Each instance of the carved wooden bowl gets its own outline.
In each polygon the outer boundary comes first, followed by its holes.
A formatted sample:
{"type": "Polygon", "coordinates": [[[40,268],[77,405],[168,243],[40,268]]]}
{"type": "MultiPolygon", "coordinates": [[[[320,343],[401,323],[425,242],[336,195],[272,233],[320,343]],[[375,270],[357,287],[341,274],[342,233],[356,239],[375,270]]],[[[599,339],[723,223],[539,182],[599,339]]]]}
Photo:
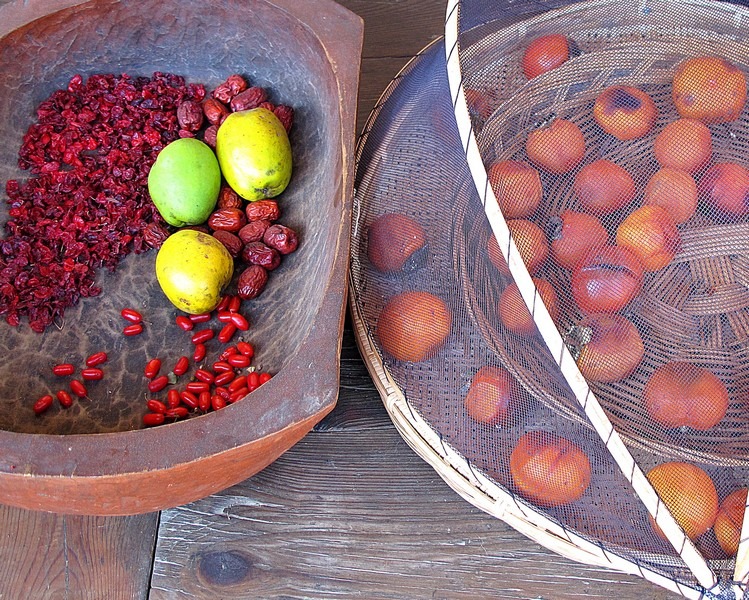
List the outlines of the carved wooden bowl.
{"type": "Polygon", "coordinates": [[[361,19],[328,0],[229,0],[217,3],[177,0],[16,0],[0,7],[0,199],[0,222],[8,219],[5,181],[30,177],[17,166],[22,136],[35,117],[35,109],[53,90],[66,87],[73,74],[109,73],[150,76],[157,71],[174,73],[212,89],[232,73],[241,73],[295,109],[291,138],[295,168],[291,184],[279,200],[284,224],[300,231],[300,248],[273,271],[266,291],[242,307],[253,324],[243,336],[256,347],[255,364],[274,378],[243,399],[218,410],[151,428],[141,426],[149,394],[142,368],[147,358],[160,357],[169,366],[181,355],[192,355],[191,338],[173,324],[177,313],[162,293],[154,277],[155,251],[128,256],[113,273],[102,269],[97,279],[103,293],[82,300],[65,312],[64,320],[39,335],[23,321],[17,328],[0,321],[0,503],[54,512],[112,515],[141,513],[179,505],[219,491],[258,472],[304,436],[336,404],[339,382],[339,357],[346,298],[356,104],[362,37],[361,19]],[[89,395],[65,411],[56,405],[39,417],[31,409],[36,398],[65,386],[51,373],[51,366],[62,361],[80,364],[91,352],[107,351],[104,379],[89,384],[89,395]],[[145,316],[145,330],[140,336],[124,337],[121,308],[136,308],[145,316]]]}

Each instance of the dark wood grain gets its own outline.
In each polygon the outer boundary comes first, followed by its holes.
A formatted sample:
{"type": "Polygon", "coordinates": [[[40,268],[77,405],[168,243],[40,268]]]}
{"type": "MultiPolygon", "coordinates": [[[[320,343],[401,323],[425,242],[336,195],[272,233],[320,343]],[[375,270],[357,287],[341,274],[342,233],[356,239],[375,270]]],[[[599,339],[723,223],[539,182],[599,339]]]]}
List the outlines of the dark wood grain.
{"type": "Polygon", "coordinates": [[[3,541],[0,545],[0,598],[16,599],[93,600],[138,600],[146,598],[158,521],[158,513],[127,517],[85,517],[33,512],[11,507],[0,507],[0,529],[3,541]]]}

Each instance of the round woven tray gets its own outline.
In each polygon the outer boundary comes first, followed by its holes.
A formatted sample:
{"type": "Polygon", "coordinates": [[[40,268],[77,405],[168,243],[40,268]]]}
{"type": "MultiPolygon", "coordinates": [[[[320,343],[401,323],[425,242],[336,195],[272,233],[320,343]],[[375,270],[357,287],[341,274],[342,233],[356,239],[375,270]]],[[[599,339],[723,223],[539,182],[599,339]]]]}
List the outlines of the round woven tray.
{"type": "MultiPolygon", "coordinates": [[[[698,597],[710,576],[700,572],[699,585],[673,548],[648,536],[646,510],[620,477],[574,395],[559,374],[557,363],[540,338],[522,342],[502,328],[496,310],[499,294],[510,281],[489,262],[486,248],[491,229],[465,162],[465,151],[455,125],[438,106],[444,100],[444,47],[441,42],[425,49],[393,80],[370,117],[359,145],[351,260],[351,310],[359,347],[390,415],[405,440],[464,498],[549,548],[572,559],[637,574],[684,595],[698,597]],[[594,450],[594,490],[572,510],[540,509],[516,494],[506,462],[517,436],[531,429],[551,429],[594,450]],[[426,290],[444,299],[453,313],[453,330],[438,355],[420,363],[402,363],[383,352],[376,334],[381,308],[394,294],[411,290],[426,290]],[[386,212],[403,212],[423,224],[429,238],[429,261],[416,273],[388,275],[375,271],[367,259],[367,225],[386,212]],[[517,421],[494,427],[468,420],[463,401],[477,367],[484,364],[502,365],[521,383],[525,413],[517,421]]],[[[579,4],[527,18],[517,25],[484,23],[464,35],[461,53],[472,60],[463,85],[486,93],[491,105],[471,115],[484,161],[521,156],[527,131],[540,121],[556,116],[574,120],[590,140],[585,161],[604,156],[641,173],[637,202],[647,177],[658,169],[652,154],[652,136],[621,148],[593,135],[592,102],[603,88],[621,80],[648,91],[661,110],[655,130],[677,117],[668,100],[674,66],[687,55],[718,53],[749,71],[749,49],[738,34],[746,17],[742,8],[716,3],[659,2],[622,14],[620,3],[606,0],[579,4]],[[571,34],[583,53],[562,67],[528,82],[518,64],[526,41],[550,31],[571,34]],[[650,10],[658,14],[657,27],[647,19],[650,10]]],[[[626,310],[652,351],[633,375],[621,382],[593,386],[606,413],[642,471],[667,460],[697,461],[720,482],[720,497],[748,479],[747,374],[749,227],[744,221],[725,225],[700,212],[681,228],[682,249],[669,267],[648,275],[644,293],[626,310]],[[652,424],[641,407],[642,388],[657,365],[677,357],[707,367],[728,384],[731,405],[719,427],[707,432],[685,429],[667,431],[652,424]]],[[[742,163],[749,127],[745,118],[733,124],[713,127],[714,155],[742,163]]],[[[564,207],[575,207],[568,177],[544,178],[545,204],[531,219],[541,225],[564,207]]],[[[719,580],[732,581],[735,562],[715,551],[715,538],[702,539],[699,547],[719,580]]],[[[541,273],[562,293],[569,289],[568,274],[547,265],[541,273]]],[[[556,326],[563,335],[581,315],[572,310],[561,315],[556,326]]]]}

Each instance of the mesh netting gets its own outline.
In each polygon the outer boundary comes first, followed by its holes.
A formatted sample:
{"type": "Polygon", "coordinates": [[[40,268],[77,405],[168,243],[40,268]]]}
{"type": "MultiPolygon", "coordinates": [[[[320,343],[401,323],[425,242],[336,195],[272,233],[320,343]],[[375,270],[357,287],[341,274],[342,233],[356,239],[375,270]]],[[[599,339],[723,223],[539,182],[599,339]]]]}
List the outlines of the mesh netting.
{"type": "Polygon", "coordinates": [[[634,573],[688,597],[743,598],[749,565],[741,534],[749,475],[749,173],[746,152],[749,129],[745,73],[749,73],[748,10],[733,3],[656,2],[508,3],[469,1],[448,3],[446,37],[422,51],[389,86],[367,124],[359,146],[351,269],[353,309],[359,342],[392,417],[406,439],[463,496],[539,542],[571,558],[634,573]]]}

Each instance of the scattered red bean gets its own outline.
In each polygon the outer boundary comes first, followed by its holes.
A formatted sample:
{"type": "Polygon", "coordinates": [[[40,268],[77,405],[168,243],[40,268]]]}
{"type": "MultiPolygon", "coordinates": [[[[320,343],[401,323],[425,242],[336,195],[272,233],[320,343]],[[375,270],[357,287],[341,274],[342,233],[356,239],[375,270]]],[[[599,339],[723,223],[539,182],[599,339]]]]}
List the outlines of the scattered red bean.
{"type": "Polygon", "coordinates": [[[209,328],[198,331],[194,334],[191,339],[193,344],[202,344],[212,339],[215,334],[213,330],[209,328]]]}
{"type": "Polygon", "coordinates": [[[131,324],[133,325],[126,326],[123,330],[123,334],[126,336],[135,336],[140,334],[143,330],[142,324],[131,324]]]}
{"type": "Polygon", "coordinates": [[[205,382],[197,381],[191,381],[186,384],[186,390],[193,393],[200,393],[203,391],[210,390],[210,384],[205,382]]]}
{"type": "Polygon", "coordinates": [[[194,393],[185,390],[180,393],[180,398],[182,403],[189,408],[193,410],[198,408],[198,399],[194,393]]]}
{"type": "Polygon", "coordinates": [[[211,398],[211,406],[213,410],[219,410],[226,406],[226,400],[219,395],[215,393],[211,398]]]}
{"type": "Polygon", "coordinates": [[[223,351],[220,356],[220,360],[224,361],[230,356],[239,353],[239,351],[236,346],[230,346],[226,348],[223,351]]]}
{"type": "Polygon", "coordinates": [[[98,368],[86,368],[81,371],[81,376],[83,380],[88,381],[97,381],[102,379],[104,374],[102,370],[98,368]]]}
{"type": "Polygon", "coordinates": [[[195,379],[209,384],[214,382],[215,375],[209,371],[205,369],[197,369],[194,375],[195,379]]]}
{"type": "Polygon", "coordinates": [[[244,355],[249,357],[251,360],[254,356],[254,347],[250,343],[243,341],[239,341],[236,346],[239,352],[244,355]]]}
{"type": "Polygon", "coordinates": [[[169,380],[167,375],[161,375],[149,381],[148,388],[150,392],[155,393],[162,390],[169,384],[169,380]]]}
{"type": "Polygon", "coordinates": [[[227,357],[226,361],[232,366],[236,368],[242,368],[250,366],[250,359],[248,356],[241,354],[235,354],[227,357]]]}
{"type": "Polygon", "coordinates": [[[189,319],[195,324],[203,323],[210,321],[211,317],[211,312],[204,312],[206,313],[194,314],[189,315],[189,319]]]}
{"type": "Polygon", "coordinates": [[[141,313],[133,309],[129,308],[123,308],[121,311],[121,316],[130,323],[137,324],[141,323],[143,319],[141,313]]]}
{"type": "Polygon", "coordinates": [[[143,424],[146,426],[157,426],[163,424],[165,421],[165,413],[151,412],[153,413],[148,413],[143,416],[143,424]]]}
{"type": "Polygon", "coordinates": [[[67,376],[72,375],[75,371],[75,365],[68,363],[62,363],[56,365],[52,367],[52,371],[54,375],[61,376],[67,376]]]}
{"type": "Polygon", "coordinates": [[[70,388],[73,393],[80,398],[85,398],[88,393],[87,389],[83,383],[78,380],[74,379],[70,381],[70,388]]]}
{"type": "MultiPolygon", "coordinates": [[[[227,323],[221,330],[217,336],[218,340],[222,343],[228,343],[237,331],[237,327],[232,323],[227,323]]],[[[234,314],[239,314],[237,313],[231,313],[234,314]]]]}
{"type": "Polygon", "coordinates": [[[33,411],[38,415],[43,413],[47,411],[51,406],[54,400],[52,395],[44,395],[37,400],[33,406],[33,411]]]}
{"type": "Polygon", "coordinates": [[[247,384],[247,376],[239,376],[233,381],[228,385],[228,391],[231,393],[235,392],[236,390],[246,386],[247,384]]]}
{"type": "Polygon", "coordinates": [[[252,371],[254,372],[249,373],[247,377],[247,385],[250,390],[253,390],[259,387],[260,383],[259,379],[259,375],[257,371],[252,371]]]}
{"type": "Polygon", "coordinates": [[[67,391],[63,390],[59,390],[56,394],[56,396],[60,404],[64,408],[68,408],[73,405],[73,400],[71,396],[67,391]]]}
{"type": "Polygon", "coordinates": [[[146,378],[151,379],[157,376],[161,368],[162,363],[160,359],[154,358],[149,360],[144,369],[144,374],[146,378]]]}
{"type": "Polygon", "coordinates": [[[221,373],[234,370],[226,361],[218,361],[213,363],[212,370],[218,373],[221,373]]]}
{"type": "Polygon", "coordinates": [[[232,393],[229,401],[232,403],[240,400],[250,393],[249,387],[243,387],[232,393]]]}
{"type": "Polygon", "coordinates": [[[227,388],[223,387],[215,387],[214,392],[226,401],[230,398],[230,392],[227,388]]]}
{"type": "Polygon", "coordinates": [[[98,352],[91,355],[87,358],[85,362],[88,367],[96,367],[108,361],[108,356],[106,352],[98,352]]]}
{"type": "Polygon", "coordinates": [[[236,312],[240,311],[242,299],[238,296],[233,296],[230,301],[227,309],[231,312],[236,312]]]}
{"type": "Polygon", "coordinates": [[[183,406],[177,406],[177,407],[169,409],[164,413],[164,417],[169,418],[182,418],[186,417],[189,413],[188,409],[183,406]]]}
{"type": "Polygon", "coordinates": [[[217,320],[222,323],[227,323],[231,321],[231,315],[234,314],[227,310],[223,310],[225,311],[218,312],[217,315],[217,320]]]}
{"type": "Polygon", "coordinates": [[[148,408],[151,412],[164,414],[167,410],[167,406],[161,401],[157,399],[149,399],[146,404],[148,408]]]}
{"type": "Polygon", "coordinates": [[[193,329],[194,325],[193,321],[189,318],[183,315],[178,315],[175,319],[176,324],[184,331],[190,331],[193,329]]]}
{"type": "Polygon", "coordinates": [[[173,369],[173,373],[178,376],[184,375],[189,368],[189,358],[185,356],[181,356],[178,360],[173,369]]]}
{"type": "Polygon", "coordinates": [[[236,375],[233,371],[225,371],[216,376],[213,382],[214,385],[221,386],[228,384],[235,379],[236,375]]]}
{"type": "Polygon", "coordinates": [[[272,377],[271,373],[264,372],[259,375],[259,384],[261,385],[269,381],[272,377]]]}
{"type": "Polygon", "coordinates": [[[225,310],[227,310],[228,306],[231,301],[232,297],[231,295],[225,294],[219,303],[214,310],[215,312],[219,313],[225,310]]]}
{"type": "Polygon", "coordinates": [[[199,394],[198,399],[198,409],[203,412],[207,412],[211,406],[211,395],[209,391],[204,391],[199,394]]]}
{"type": "Polygon", "coordinates": [[[202,343],[196,343],[193,355],[193,360],[197,363],[201,361],[205,358],[207,351],[206,346],[202,343]]]}
{"type": "Polygon", "coordinates": [[[249,322],[244,316],[237,312],[231,314],[231,320],[232,324],[234,324],[236,328],[242,331],[247,331],[249,328],[249,322]]]}
{"type": "Polygon", "coordinates": [[[180,405],[180,395],[178,390],[174,389],[170,389],[167,393],[167,400],[166,404],[169,409],[174,408],[180,405]]]}

